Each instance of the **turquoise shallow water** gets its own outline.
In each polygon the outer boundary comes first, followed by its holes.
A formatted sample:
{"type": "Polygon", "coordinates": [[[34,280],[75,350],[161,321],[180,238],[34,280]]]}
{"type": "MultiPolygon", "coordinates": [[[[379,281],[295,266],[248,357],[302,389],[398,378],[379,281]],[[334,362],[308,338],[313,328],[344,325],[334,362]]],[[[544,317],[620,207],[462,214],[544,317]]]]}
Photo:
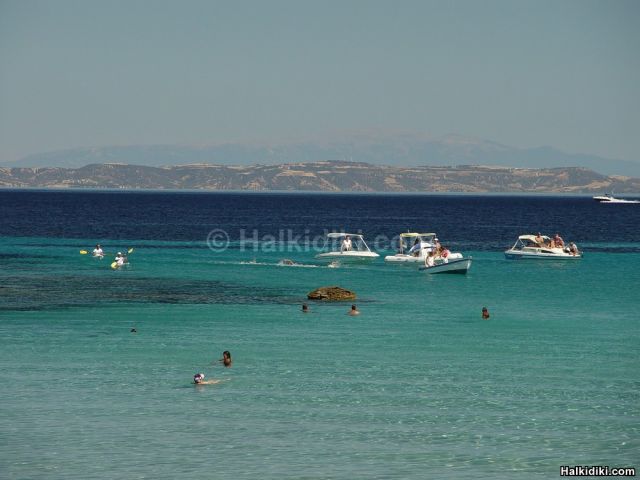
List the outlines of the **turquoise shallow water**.
{"type": "Polygon", "coordinates": [[[370,265],[335,268],[277,266],[279,259],[291,258],[311,266],[312,252],[241,251],[236,244],[224,252],[211,252],[204,242],[113,241],[106,247],[135,247],[129,270],[110,271],[107,260],[99,261],[77,254],[96,240],[28,237],[0,237],[2,260],[0,299],[0,478],[342,478],[557,478],[561,465],[636,466],[640,453],[640,330],[638,326],[640,263],[636,242],[623,245],[631,253],[607,253],[611,245],[604,242],[583,245],[588,254],[579,262],[506,261],[500,251],[467,250],[475,260],[468,276],[427,276],[409,267],[386,265],[380,260],[370,265]],[[307,292],[316,287],[335,284],[357,291],[360,317],[347,317],[348,304],[311,304],[311,314],[299,312],[307,292]],[[225,383],[196,387],[189,382],[198,371],[225,383]],[[210,365],[228,348],[235,362],[231,369],[210,365]],[[479,317],[485,304],[493,316],[486,322],[479,317]]]}

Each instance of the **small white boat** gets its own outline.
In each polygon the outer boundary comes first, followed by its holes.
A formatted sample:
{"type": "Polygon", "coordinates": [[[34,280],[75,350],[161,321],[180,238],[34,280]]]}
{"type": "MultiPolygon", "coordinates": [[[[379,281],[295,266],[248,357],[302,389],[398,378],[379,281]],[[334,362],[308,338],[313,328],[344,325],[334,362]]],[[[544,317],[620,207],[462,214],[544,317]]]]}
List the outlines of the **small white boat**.
{"type": "Polygon", "coordinates": [[[583,258],[581,253],[572,241],[569,245],[575,246],[575,253],[571,253],[570,246],[556,247],[551,247],[551,238],[547,236],[541,236],[542,242],[536,241],[536,235],[521,235],[513,246],[505,252],[506,259],[569,259],[567,260],[583,258]]]}
{"type": "Polygon", "coordinates": [[[604,195],[591,197],[600,203],[605,204],[610,204],[608,203],[615,204],[636,204],[640,203],[640,201],[636,200],[631,200],[616,198],[611,194],[607,193],[604,195]]]}
{"type": "Polygon", "coordinates": [[[458,258],[446,261],[447,260],[437,257],[433,266],[423,266],[419,268],[419,270],[429,274],[449,273],[450,274],[466,274],[470,268],[472,261],[472,257],[462,258],[458,258]]]}
{"type": "MultiPolygon", "coordinates": [[[[399,252],[393,255],[389,255],[384,258],[385,262],[396,263],[424,263],[429,253],[435,249],[437,240],[435,233],[414,233],[409,232],[400,234],[400,247],[399,252]]],[[[448,260],[458,259],[462,259],[463,255],[459,253],[449,253],[448,260]]]]}
{"type": "Polygon", "coordinates": [[[371,251],[364,240],[362,234],[342,233],[328,233],[325,242],[325,252],[316,255],[316,259],[332,261],[340,260],[340,262],[369,261],[379,257],[379,254],[371,251]]]}

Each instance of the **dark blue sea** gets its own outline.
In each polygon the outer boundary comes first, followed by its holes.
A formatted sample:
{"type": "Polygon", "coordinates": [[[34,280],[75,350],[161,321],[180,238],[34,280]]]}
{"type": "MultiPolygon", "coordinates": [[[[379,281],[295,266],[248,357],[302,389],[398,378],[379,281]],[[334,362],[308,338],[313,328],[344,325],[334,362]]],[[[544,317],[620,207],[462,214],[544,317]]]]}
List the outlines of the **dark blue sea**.
{"type": "Polygon", "coordinates": [[[637,466],[640,449],[640,204],[601,205],[584,196],[420,195],[0,190],[0,459],[0,478],[93,479],[132,478],[335,479],[518,478],[558,478],[561,465],[637,466]],[[468,275],[425,275],[416,266],[387,265],[381,258],[395,251],[400,232],[433,232],[452,250],[474,257],[468,275]],[[541,232],[576,242],[585,258],[569,261],[512,261],[502,253],[522,234],[541,232]],[[326,233],[334,231],[358,232],[381,257],[370,263],[330,267],[316,258],[326,233]],[[309,290],[334,284],[355,291],[359,317],[346,315],[353,302],[316,303],[305,300],[309,290]],[[110,268],[116,252],[130,252],[127,268],[110,268]],[[233,367],[225,368],[216,362],[224,349],[233,353],[233,367]],[[194,373],[223,382],[212,385],[192,385],[194,373]],[[103,260],[89,253],[98,242],[107,252],[103,260]],[[492,313],[489,321],[480,318],[483,305],[492,313]],[[301,313],[302,302],[309,303],[310,313],[301,313]]]}

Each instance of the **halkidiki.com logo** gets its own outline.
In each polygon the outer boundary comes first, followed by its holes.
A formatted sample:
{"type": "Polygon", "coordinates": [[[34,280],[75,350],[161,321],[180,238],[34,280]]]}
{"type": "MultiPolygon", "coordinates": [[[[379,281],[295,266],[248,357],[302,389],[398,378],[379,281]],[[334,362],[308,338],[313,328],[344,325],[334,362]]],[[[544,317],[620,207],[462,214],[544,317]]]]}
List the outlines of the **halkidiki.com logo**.
{"type": "Polygon", "coordinates": [[[257,229],[248,230],[242,229],[231,233],[225,230],[216,228],[210,231],[206,239],[206,244],[211,251],[218,253],[230,249],[242,251],[271,253],[278,252],[321,252],[331,247],[332,242],[338,242],[343,238],[336,234],[355,235],[359,241],[365,241],[367,247],[374,250],[398,249],[400,239],[398,235],[391,237],[381,234],[369,239],[361,238],[362,232],[354,231],[349,233],[338,230],[327,230],[318,234],[312,234],[310,230],[306,230],[302,233],[296,232],[292,229],[281,229],[276,233],[262,233],[257,229]]]}

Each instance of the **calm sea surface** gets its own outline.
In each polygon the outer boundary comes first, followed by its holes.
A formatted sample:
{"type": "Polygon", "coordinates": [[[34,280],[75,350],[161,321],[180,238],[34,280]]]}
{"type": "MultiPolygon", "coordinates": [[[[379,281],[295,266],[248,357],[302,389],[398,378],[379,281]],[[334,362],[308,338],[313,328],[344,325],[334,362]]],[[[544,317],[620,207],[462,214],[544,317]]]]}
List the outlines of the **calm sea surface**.
{"type": "Polygon", "coordinates": [[[640,205],[601,205],[586,197],[166,193],[0,191],[0,450],[0,478],[6,479],[363,478],[558,478],[561,465],[640,466],[640,205]],[[385,265],[381,258],[370,264],[328,268],[314,258],[325,231],[360,231],[381,257],[394,251],[399,232],[433,230],[450,249],[474,256],[468,276],[428,276],[413,267],[385,265]],[[519,234],[539,231],[577,242],[586,255],[579,261],[508,261],[503,254],[519,234]],[[310,289],[335,284],[356,291],[360,317],[345,315],[351,304],[310,304],[310,314],[299,312],[310,289]],[[132,248],[129,268],[115,271],[109,267],[115,252],[132,248]],[[110,255],[101,261],[79,253],[99,242],[110,255]],[[197,387],[190,383],[198,371],[223,383],[197,387]],[[211,363],[229,349],[235,362],[230,369],[211,363]],[[483,305],[491,311],[490,321],[479,318],[483,305]],[[302,265],[278,265],[285,257],[302,265]]]}

